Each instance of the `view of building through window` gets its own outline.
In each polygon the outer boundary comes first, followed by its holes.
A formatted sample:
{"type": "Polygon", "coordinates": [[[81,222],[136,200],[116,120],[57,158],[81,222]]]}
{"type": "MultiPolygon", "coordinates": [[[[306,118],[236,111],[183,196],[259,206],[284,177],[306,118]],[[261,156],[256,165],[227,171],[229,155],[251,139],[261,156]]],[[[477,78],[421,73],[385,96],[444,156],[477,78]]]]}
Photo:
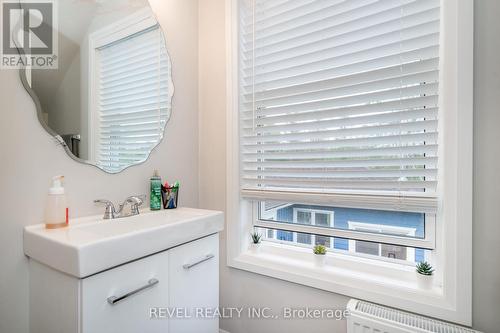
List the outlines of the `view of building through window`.
{"type": "MultiPolygon", "coordinates": [[[[394,211],[384,211],[376,210],[318,206],[267,201],[260,203],[260,219],[263,220],[298,224],[357,231],[362,232],[378,233],[396,236],[419,238],[425,238],[425,214],[394,211]]],[[[324,245],[329,250],[345,251],[353,254],[374,256],[413,262],[425,261],[426,255],[426,250],[402,246],[318,235],[282,230],[268,229],[262,232],[266,240],[288,243],[299,246],[311,247],[318,244],[324,245]]]]}

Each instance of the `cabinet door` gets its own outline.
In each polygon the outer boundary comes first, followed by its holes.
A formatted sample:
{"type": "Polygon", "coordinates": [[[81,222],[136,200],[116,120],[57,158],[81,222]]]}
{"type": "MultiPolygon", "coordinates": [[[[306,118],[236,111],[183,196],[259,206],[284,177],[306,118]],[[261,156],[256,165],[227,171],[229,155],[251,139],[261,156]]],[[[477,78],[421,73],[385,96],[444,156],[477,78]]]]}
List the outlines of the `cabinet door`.
{"type": "Polygon", "coordinates": [[[219,305],[219,267],[218,244],[218,233],[177,247],[169,251],[169,279],[170,287],[169,291],[170,307],[181,309],[192,318],[173,318],[169,320],[170,333],[217,333],[219,329],[219,319],[213,314],[219,305]]]}
{"type": "Polygon", "coordinates": [[[150,318],[152,308],[168,308],[168,252],[163,252],[95,275],[82,280],[81,289],[81,297],[82,328],[81,332],[86,333],[104,332],[109,333],[135,333],[139,332],[152,333],[160,332],[164,333],[168,332],[168,321],[164,319],[154,319],[150,318]]]}

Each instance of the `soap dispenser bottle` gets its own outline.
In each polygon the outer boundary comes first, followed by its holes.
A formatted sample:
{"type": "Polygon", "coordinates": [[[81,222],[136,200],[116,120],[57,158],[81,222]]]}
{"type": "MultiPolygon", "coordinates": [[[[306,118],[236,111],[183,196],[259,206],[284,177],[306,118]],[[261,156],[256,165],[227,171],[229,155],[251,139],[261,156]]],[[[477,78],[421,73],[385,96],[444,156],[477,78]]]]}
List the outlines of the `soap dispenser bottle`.
{"type": "Polygon", "coordinates": [[[55,176],[52,180],[52,185],[49,189],[45,212],[45,225],[47,229],[53,229],[65,227],[68,225],[68,208],[65,193],[64,187],[62,186],[62,182],[65,176],[55,176]]]}

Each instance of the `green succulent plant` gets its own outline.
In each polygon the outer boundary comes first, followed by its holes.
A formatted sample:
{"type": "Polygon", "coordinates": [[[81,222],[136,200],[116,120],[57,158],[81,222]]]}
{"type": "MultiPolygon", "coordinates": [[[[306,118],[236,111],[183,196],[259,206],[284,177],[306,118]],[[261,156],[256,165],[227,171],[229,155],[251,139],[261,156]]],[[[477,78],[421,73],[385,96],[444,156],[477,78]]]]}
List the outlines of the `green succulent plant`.
{"type": "Polygon", "coordinates": [[[417,273],[421,274],[422,275],[430,276],[433,275],[434,270],[432,266],[427,262],[424,261],[424,262],[417,263],[416,268],[417,273]]]}
{"type": "Polygon", "coordinates": [[[251,233],[251,238],[253,243],[255,244],[259,244],[261,242],[262,236],[262,235],[256,232],[252,232],[254,233],[251,233]]]}
{"type": "Polygon", "coordinates": [[[325,255],[327,251],[326,247],[323,245],[317,244],[319,245],[315,245],[313,249],[313,253],[317,255],[325,255]]]}

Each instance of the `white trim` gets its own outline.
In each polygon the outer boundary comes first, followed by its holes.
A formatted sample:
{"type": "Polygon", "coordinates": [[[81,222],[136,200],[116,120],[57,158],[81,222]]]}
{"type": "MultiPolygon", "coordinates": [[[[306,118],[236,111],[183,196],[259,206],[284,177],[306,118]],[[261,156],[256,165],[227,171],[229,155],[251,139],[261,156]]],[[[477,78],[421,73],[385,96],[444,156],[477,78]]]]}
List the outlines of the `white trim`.
{"type": "Polygon", "coordinates": [[[98,111],[98,94],[96,91],[96,85],[98,82],[98,54],[97,49],[104,46],[159,24],[158,23],[150,7],[145,8],[115,22],[93,32],[88,37],[88,119],[88,160],[95,164],[98,162],[96,153],[99,148],[99,120],[97,115],[98,111]]]}
{"type": "Polygon", "coordinates": [[[242,241],[243,230],[249,230],[252,224],[252,218],[240,213],[244,207],[248,209],[248,203],[240,199],[239,154],[239,143],[238,92],[238,21],[239,17],[238,12],[238,0],[226,0],[226,39],[227,43],[226,52],[226,62],[227,66],[226,77],[227,104],[226,109],[226,168],[227,172],[226,191],[227,202],[226,207],[227,214],[226,225],[228,238],[227,247],[227,262],[230,267],[236,264],[235,259],[249,246],[250,240],[242,241]]]}
{"type": "Polygon", "coordinates": [[[440,149],[442,149],[439,168],[440,190],[444,197],[437,219],[446,223],[436,223],[437,228],[436,233],[441,239],[438,243],[444,246],[436,251],[437,257],[437,267],[441,267],[442,272],[450,272],[444,275],[444,291],[460,319],[456,322],[471,326],[472,315],[472,228],[473,132],[473,55],[474,11],[473,0],[454,1],[450,0],[442,0],[444,14],[442,39],[443,43],[441,59],[445,59],[441,75],[448,79],[442,81],[440,108],[444,111],[440,119],[440,126],[446,124],[441,135],[440,149]],[[444,239],[444,235],[450,236],[444,239]]]}
{"type": "Polygon", "coordinates": [[[97,94],[95,91],[97,73],[96,68],[97,60],[96,47],[93,38],[89,34],[88,41],[88,65],[87,71],[88,75],[87,98],[87,105],[88,111],[87,118],[88,148],[87,146],[88,156],[88,160],[95,165],[97,161],[96,157],[97,145],[97,128],[98,128],[96,112],[97,98],[97,94]]]}
{"type": "Polygon", "coordinates": [[[263,242],[259,254],[254,254],[248,251],[235,258],[233,267],[313,287],[378,303],[387,303],[394,307],[404,309],[412,309],[417,313],[440,318],[452,318],[455,312],[444,296],[442,287],[437,285],[431,290],[420,290],[417,283],[415,270],[413,266],[400,265],[395,263],[342,254],[338,252],[328,252],[325,266],[321,268],[314,267],[313,255],[310,248],[263,242]]]}
{"type": "MultiPolygon", "coordinates": [[[[353,262],[358,258],[369,260],[372,262],[383,262],[388,263],[394,265],[410,267],[413,271],[415,264],[407,261],[408,260],[403,260],[380,257],[375,258],[371,255],[360,253],[353,253],[346,250],[333,248],[328,250],[328,252],[344,256],[352,257],[353,262]]],[[[265,244],[290,245],[290,242],[284,241],[273,239],[265,239],[265,244]]],[[[293,246],[307,249],[311,252],[313,247],[310,245],[298,243],[293,245],[293,246]]],[[[256,230],[262,230],[261,228],[256,230]]]]}
{"type": "MultiPolygon", "coordinates": [[[[439,191],[444,199],[438,206],[436,229],[436,249],[432,254],[443,283],[440,294],[419,289],[414,285],[406,287],[394,284],[394,279],[382,279],[377,273],[400,274],[403,265],[392,265],[382,261],[371,261],[368,266],[366,259],[337,254],[328,254],[328,261],[335,263],[322,269],[299,259],[311,255],[309,249],[265,242],[260,255],[248,255],[249,233],[255,218],[251,203],[241,198],[239,179],[238,92],[238,14],[237,0],[226,0],[227,62],[227,204],[227,264],[232,267],[265,275],[410,311],[466,325],[472,325],[472,201],[473,57],[473,0],[442,0],[441,58],[442,64],[440,94],[440,140],[439,191]],[[271,252],[265,252],[271,246],[271,252]]],[[[403,275],[415,277],[414,269],[406,266],[409,271],[403,275]]],[[[301,196],[295,196],[295,203],[301,196]]]]}
{"type": "Polygon", "coordinates": [[[219,329],[219,333],[231,333],[222,329],[219,329]]]}
{"type": "Polygon", "coordinates": [[[133,34],[150,28],[158,24],[158,23],[150,7],[146,7],[138,11],[100,29],[93,32],[89,35],[89,39],[94,40],[94,47],[99,48],[112,43],[116,41],[127,37],[133,34]]]}

